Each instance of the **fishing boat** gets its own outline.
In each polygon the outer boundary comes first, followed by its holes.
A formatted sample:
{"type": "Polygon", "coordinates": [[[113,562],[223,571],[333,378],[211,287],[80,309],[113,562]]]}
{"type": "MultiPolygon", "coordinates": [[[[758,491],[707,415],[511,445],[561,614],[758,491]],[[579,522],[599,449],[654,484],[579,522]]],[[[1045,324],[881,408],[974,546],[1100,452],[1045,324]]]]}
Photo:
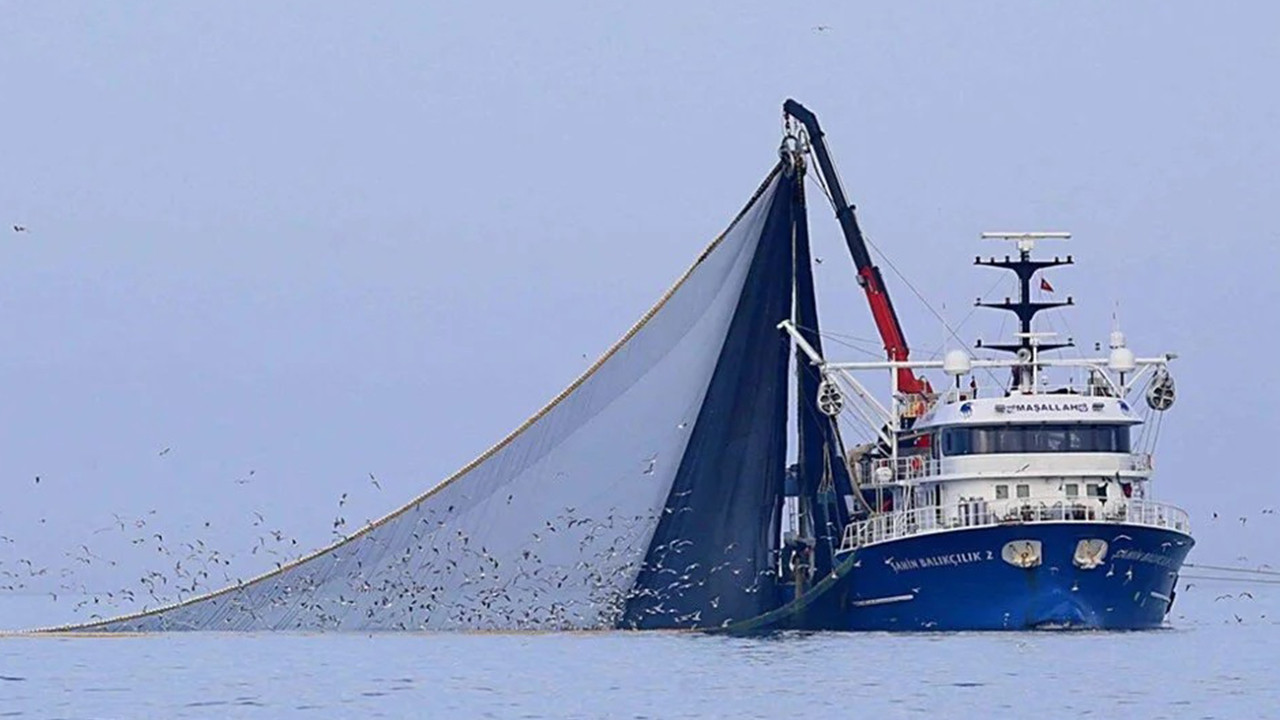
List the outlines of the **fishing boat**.
{"type": "Polygon", "coordinates": [[[980,358],[958,347],[936,361],[913,361],[895,311],[841,185],[815,115],[791,101],[785,111],[799,126],[788,133],[783,152],[796,165],[815,157],[888,356],[880,362],[829,361],[794,319],[782,323],[815,373],[808,384],[819,413],[832,418],[830,435],[839,442],[843,463],[808,469],[823,489],[807,498],[795,495],[781,574],[791,576],[792,597],[802,597],[817,575],[827,580],[823,602],[814,603],[793,622],[796,627],[859,630],[976,630],[1050,628],[1141,629],[1161,626],[1173,603],[1178,573],[1193,544],[1187,513],[1152,497],[1153,453],[1162,414],[1173,405],[1176,388],[1168,367],[1175,354],[1137,358],[1119,328],[1111,332],[1106,356],[1063,355],[1076,350],[1074,342],[1034,327],[1039,313],[1073,305],[1075,300],[1054,301],[1043,270],[1075,263],[1072,256],[1034,257],[1036,244],[1070,239],[1064,232],[985,232],[983,240],[1012,243],[1012,254],[977,256],[975,265],[1003,270],[1016,276],[1017,296],[976,305],[1012,313],[1018,319],[1015,337],[995,343],[976,341],[975,353],[1005,356],[980,358]],[[840,423],[846,419],[870,433],[872,441],[845,452],[840,423]],[[872,374],[884,374],[888,391],[879,398],[867,382],[872,374]],[[945,379],[937,391],[924,373],[939,373],[945,379]]]}
{"type": "Polygon", "coordinates": [[[1115,328],[1106,355],[1091,357],[1034,323],[1039,314],[1073,304],[1046,299],[1045,269],[1074,263],[1073,257],[1036,258],[1037,243],[1066,241],[1066,233],[986,232],[987,242],[1012,242],[1012,252],[976,262],[1017,276],[1018,297],[983,305],[1017,315],[1015,337],[946,352],[941,359],[913,360],[890,294],[840,182],[817,117],[798,102],[786,101],[779,158],[743,208],[651,309],[564,391],[472,462],[385,516],[309,554],[224,588],[190,587],[192,595],[111,618],[58,626],[57,631],[260,630],[512,630],[681,629],[747,633],[778,630],[969,630],[1055,628],[1137,629],[1160,626],[1173,602],[1178,570],[1193,544],[1186,512],[1153,498],[1152,455],[1161,419],[1176,399],[1169,354],[1139,358],[1115,328]],[[885,352],[883,360],[844,363],[825,354],[815,291],[805,192],[807,180],[818,181],[832,205],[885,352]]]}
{"type": "MultiPolygon", "coordinates": [[[[1179,568],[1194,543],[1185,511],[1152,498],[1154,430],[1140,436],[1135,429],[1144,423],[1132,396],[1141,387],[1145,409],[1158,414],[1171,407],[1176,393],[1167,367],[1174,355],[1136,358],[1119,329],[1112,332],[1106,357],[1053,358],[1049,354],[1072,346],[1032,327],[1038,312],[1073,303],[1033,301],[1031,288],[1040,269],[1073,263],[1072,257],[1037,260],[1031,256],[1037,240],[1069,238],[1066,233],[999,232],[982,237],[1016,242],[1016,256],[977,258],[975,264],[1015,272],[1020,291],[1018,299],[983,305],[1017,314],[1020,328],[1014,342],[978,345],[982,349],[1012,354],[1013,358],[976,360],[962,350],[950,350],[942,361],[828,362],[814,351],[790,322],[784,325],[823,377],[817,394],[821,411],[840,416],[847,401],[859,405],[854,414],[876,433],[876,441],[852,451],[849,466],[858,506],[849,508],[854,519],[844,526],[833,564],[849,566],[835,589],[839,617],[816,623],[836,630],[971,630],[1053,628],[1136,629],[1160,627],[1173,603],[1179,568]],[[879,402],[858,375],[887,370],[892,389],[886,402],[879,402]],[[936,393],[914,373],[940,369],[950,381],[936,393]],[[1083,379],[1081,386],[1051,380],[1056,369],[1083,379]],[[993,382],[979,383],[981,373],[993,382]]],[[[789,568],[804,586],[808,540],[792,535],[789,568]]]]}

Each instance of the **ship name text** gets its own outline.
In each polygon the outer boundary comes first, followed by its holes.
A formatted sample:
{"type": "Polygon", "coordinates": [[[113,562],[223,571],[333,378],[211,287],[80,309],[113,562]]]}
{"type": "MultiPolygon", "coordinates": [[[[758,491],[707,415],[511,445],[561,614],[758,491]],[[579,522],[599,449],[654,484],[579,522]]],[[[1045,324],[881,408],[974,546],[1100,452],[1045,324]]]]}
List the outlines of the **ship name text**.
{"type": "Polygon", "coordinates": [[[1151,564],[1172,569],[1175,565],[1174,559],[1168,556],[1158,553],[1140,551],[1126,548],[1116,551],[1112,557],[1116,560],[1126,560],[1151,564]]]}
{"type": "Polygon", "coordinates": [[[947,566],[956,566],[993,560],[994,556],[992,551],[972,551],[897,560],[891,558],[886,561],[895,572],[947,566]]]}
{"type": "Polygon", "coordinates": [[[1085,413],[1089,412],[1089,404],[1084,402],[1028,402],[1026,403],[1007,403],[995,406],[996,411],[1008,414],[1019,413],[1066,412],[1085,413]]]}

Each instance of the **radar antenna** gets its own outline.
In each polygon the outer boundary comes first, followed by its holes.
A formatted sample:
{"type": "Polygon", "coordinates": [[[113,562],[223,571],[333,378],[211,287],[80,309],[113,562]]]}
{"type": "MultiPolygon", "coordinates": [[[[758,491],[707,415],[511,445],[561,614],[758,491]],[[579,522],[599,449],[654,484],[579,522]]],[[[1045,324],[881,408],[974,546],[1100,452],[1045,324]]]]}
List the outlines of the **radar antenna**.
{"type": "Polygon", "coordinates": [[[1016,343],[1000,343],[984,344],[979,340],[976,347],[1014,354],[1027,365],[1014,369],[1014,387],[1021,387],[1023,378],[1030,379],[1033,374],[1029,371],[1036,355],[1040,352],[1060,349],[1075,346],[1069,338],[1067,342],[1045,342],[1046,333],[1033,333],[1032,320],[1040,311],[1074,305],[1074,299],[1068,295],[1065,301],[1032,301],[1031,283],[1037,272],[1047,268],[1073,264],[1072,255],[1039,260],[1030,257],[1037,243],[1042,240],[1067,240],[1072,236],[1066,232],[982,232],[981,237],[985,240],[1013,241],[1018,251],[1017,259],[1006,254],[1002,260],[990,255],[986,260],[980,256],[975,258],[975,264],[1012,271],[1017,275],[1019,283],[1019,296],[1017,300],[1006,297],[1003,302],[985,302],[980,298],[975,302],[976,306],[1009,311],[1017,315],[1019,322],[1016,343]]]}

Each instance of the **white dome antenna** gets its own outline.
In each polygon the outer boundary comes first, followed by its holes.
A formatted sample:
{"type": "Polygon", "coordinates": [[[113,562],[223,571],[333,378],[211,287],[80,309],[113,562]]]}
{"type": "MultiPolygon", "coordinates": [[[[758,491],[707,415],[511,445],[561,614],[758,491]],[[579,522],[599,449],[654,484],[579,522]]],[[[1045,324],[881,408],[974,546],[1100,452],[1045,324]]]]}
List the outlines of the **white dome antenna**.
{"type": "Polygon", "coordinates": [[[943,364],[943,369],[946,374],[953,376],[957,378],[970,372],[972,368],[972,361],[968,354],[964,350],[954,349],[947,352],[944,357],[943,364]]]}
{"type": "Polygon", "coordinates": [[[1126,347],[1123,333],[1117,330],[1111,333],[1111,350],[1107,365],[1110,370],[1123,374],[1133,372],[1136,368],[1136,361],[1134,353],[1126,347]]]}

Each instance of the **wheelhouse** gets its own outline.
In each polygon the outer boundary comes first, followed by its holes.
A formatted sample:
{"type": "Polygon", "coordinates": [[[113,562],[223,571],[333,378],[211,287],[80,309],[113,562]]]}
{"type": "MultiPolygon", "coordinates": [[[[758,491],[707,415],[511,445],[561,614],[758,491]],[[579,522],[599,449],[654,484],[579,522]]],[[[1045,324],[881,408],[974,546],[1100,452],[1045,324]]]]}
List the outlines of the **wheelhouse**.
{"type": "Polygon", "coordinates": [[[1128,424],[1055,423],[1048,424],[971,425],[942,428],[930,444],[938,448],[942,456],[956,456],[986,454],[1028,453],[1130,453],[1130,429],[1128,424]]]}

